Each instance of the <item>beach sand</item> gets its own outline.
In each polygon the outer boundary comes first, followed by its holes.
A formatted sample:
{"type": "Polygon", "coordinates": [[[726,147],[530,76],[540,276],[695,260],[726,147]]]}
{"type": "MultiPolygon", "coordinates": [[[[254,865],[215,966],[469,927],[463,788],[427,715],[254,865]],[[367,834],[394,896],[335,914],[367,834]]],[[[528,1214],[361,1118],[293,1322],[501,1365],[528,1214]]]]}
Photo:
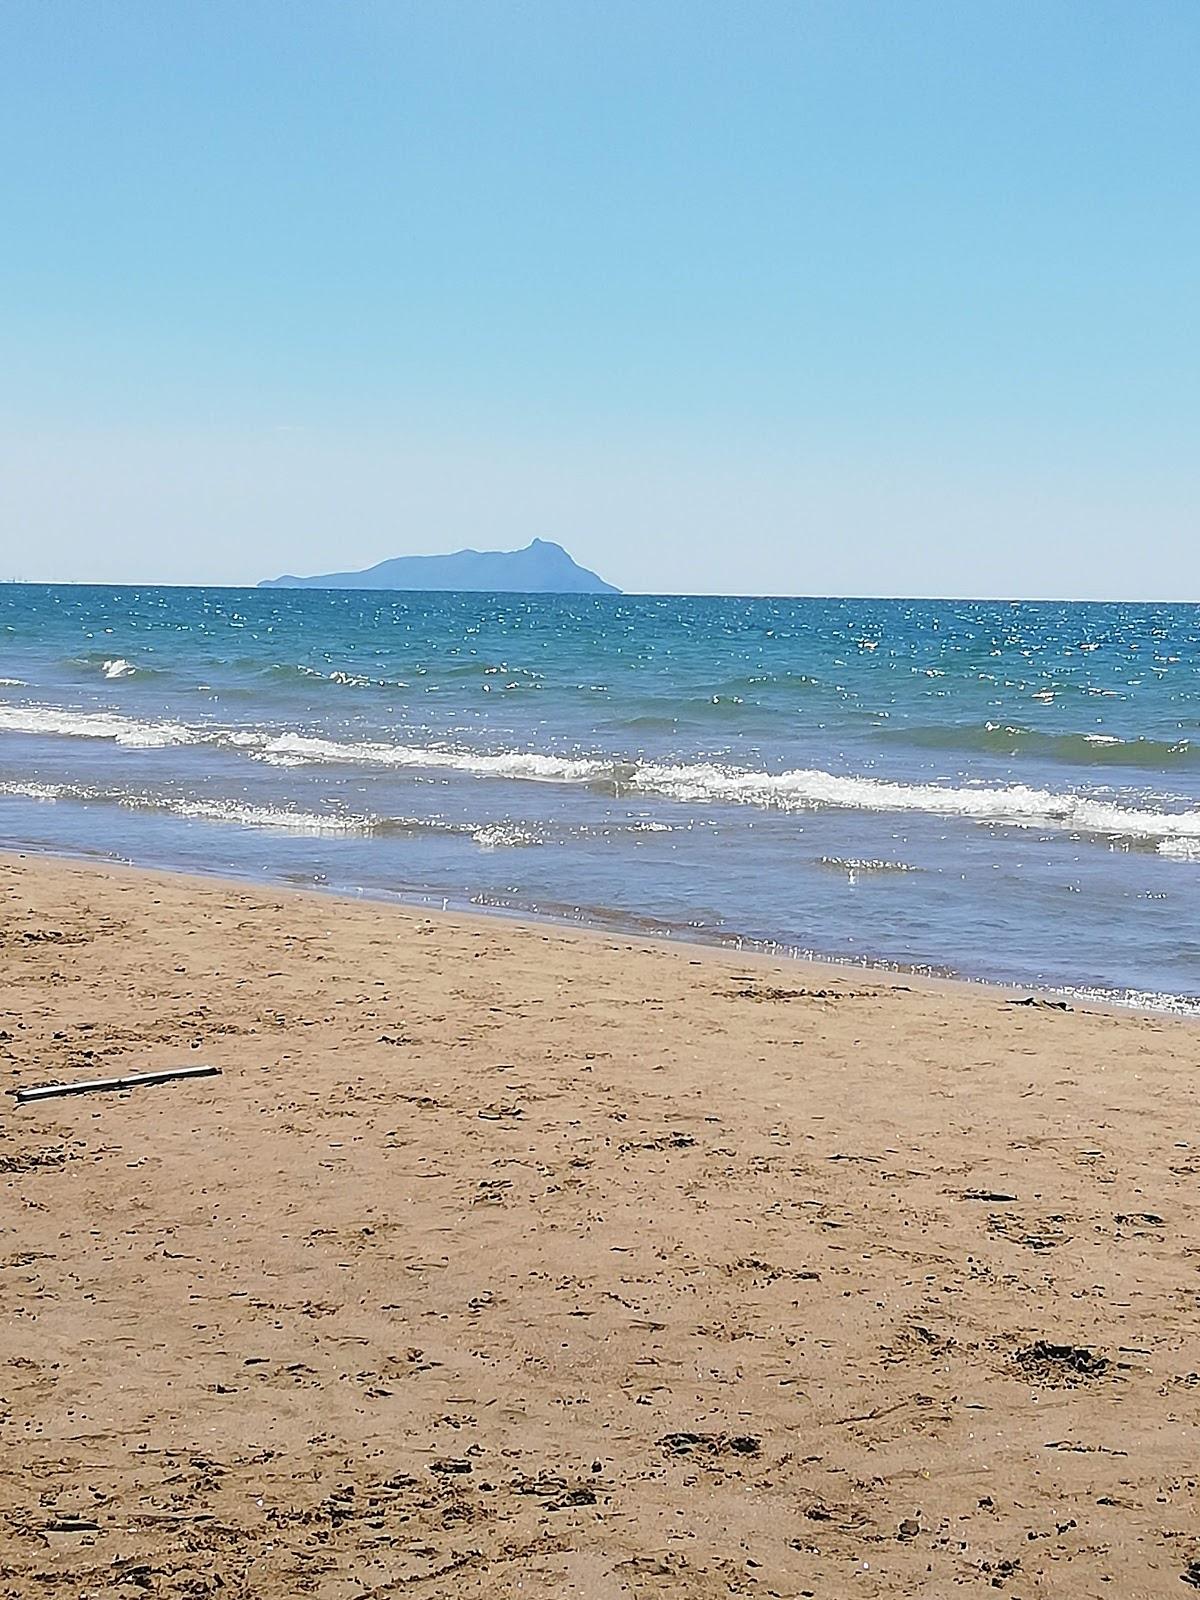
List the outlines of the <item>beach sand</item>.
{"type": "Polygon", "coordinates": [[[865,970],[803,966],[499,919],[471,919],[259,887],[12,856],[0,858],[0,1062],[6,1086],[212,1062],[220,1077],[3,1108],[0,1156],[0,1592],[6,1595],[703,1597],[993,1594],[1028,1597],[1180,1595],[1200,1548],[1200,1120],[1200,1028],[1184,1020],[1014,1004],[1006,993],[865,970]]]}

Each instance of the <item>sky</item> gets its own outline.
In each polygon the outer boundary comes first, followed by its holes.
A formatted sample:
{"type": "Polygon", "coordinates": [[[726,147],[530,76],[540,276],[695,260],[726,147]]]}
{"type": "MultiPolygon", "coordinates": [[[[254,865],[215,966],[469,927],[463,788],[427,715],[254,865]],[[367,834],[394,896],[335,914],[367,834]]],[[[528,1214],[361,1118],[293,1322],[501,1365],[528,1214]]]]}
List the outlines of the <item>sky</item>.
{"type": "Polygon", "coordinates": [[[5,0],[0,19],[0,576],[49,581],[219,583],[365,566],[390,556],[554,539],[621,588],[694,592],[1200,599],[1200,7],[1192,0],[490,0],[203,0],[5,0]]]}

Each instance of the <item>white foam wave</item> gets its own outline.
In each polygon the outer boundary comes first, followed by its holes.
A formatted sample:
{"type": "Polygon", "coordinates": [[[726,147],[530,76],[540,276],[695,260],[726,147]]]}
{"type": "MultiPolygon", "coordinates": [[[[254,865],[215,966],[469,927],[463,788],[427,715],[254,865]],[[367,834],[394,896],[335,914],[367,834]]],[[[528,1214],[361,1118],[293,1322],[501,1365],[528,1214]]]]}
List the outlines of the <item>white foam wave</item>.
{"type": "Polygon", "coordinates": [[[71,786],[50,783],[24,782],[0,782],[0,794],[51,803],[63,798],[83,797],[73,790],[71,786]]]}
{"type": "Polygon", "coordinates": [[[864,858],[829,856],[822,856],[819,864],[853,875],[865,873],[910,873],[919,869],[907,863],[875,858],[864,858]]]}
{"type": "Polygon", "coordinates": [[[103,663],[103,676],[108,679],[116,679],[134,674],[137,668],[126,658],[114,658],[103,663]]]}
{"type": "Polygon", "coordinates": [[[130,748],[157,748],[197,742],[202,735],[175,722],[143,722],[111,712],[68,711],[49,707],[0,706],[0,731],[39,735],[107,739],[130,748]]]}
{"type": "Polygon", "coordinates": [[[0,677],[0,687],[26,687],[25,681],[16,678],[0,677]]]}
{"type": "Polygon", "coordinates": [[[114,804],[124,809],[167,813],[188,820],[206,820],[311,835],[369,834],[377,824],[369,817],[329,815],[224,800],[190,799],[182,797],[107,790],[82,785],[0,781],[0,795],[51,803],[61,800],[114,804]]]}
{"type": "Polygon", "coordinates": [[[351,673],[341,669],[334,669],[327,673],[303,664],[294,669],[300,676],[334,683],[347,687],[366,687],[371,685],[372,680],[363,674],[351,673]]]}
{"type": "Polygon", "coordinates": [[[260,829],[268,829],[308,835],[326,835],[369,834],[374,828],[374,821],[367,817],[329,815],[223,801],[190,800],[144,801],[129,799],[121,802],[136,809],[161,809],[186,819],[216,821],[260,829]]]}
{"type": "Polygon", "coordinates": [[[482,849],[488,850],[538,845],[540,841],[537,835],[531,830],[511,823],[485,825],[473,830],[471,836],[473,842],[482,849]]]}
{"type": "Polygon", "coordinates": [[[389,767],[451,769],[478,776],[567,784],[611,781],[618,793],[634,793],[686,803],[731,803],[792,812],[827,807],[877,812],[918,812],[990,823],[1051,827],[1097,835],[1149,839],[1200,838],[1200,811],[1171,812],[1018,785],[999,787],[908,784],[881,779],[838,775],[818,769],[802,769],[776,774],[728,769],[712,764],[618,764],[598,758],[567,758],[530,752],[488,754],[379,743],[348,743],[286,733],[268,740],[258,756],[271,764],[348,763],[389,767]]]}
{"type": "Polygon", "coordinates": [[[529,751],[478,752],[374,741],[341,741],[305,734],[186,726],[172,721],[143,722],[112,712],[0,705],[0,732],[110,739],[126,747],[145,749],[202,743],[220,744],[275,766],[346,764],[388,769],[449,770],[480,777],[559,784],[606,783],[618,794],[655,797],[688,804],[735,804],[788,812],[828,807],[870,812],[921,813],[976,821],[1151,841],[1200,840],[1200,810],[1173,811],[1021,785],[989,786],[907,783],[806,769],[774,773],[733,769],[712,764],[623,763],[597,757],[568,757],[529,751]]]}
{"type": "Polygon", "coordinates": [[[598,759],[572,759],[527,752],[480,753],[374,742],[352,743],[290,733],[267,738],[257,757],[271,765],[290,766],[305,764],[350,764],[397,768],[450,769],[476,775],[561,783],[583,782],[612,773],[612,764],[598,759]]]}
{"type": "Polygon", "coordinates": [[[408,688],[406,680],[374,678],[364,674],[342,669],[333,669],[327,673],[304,664],[298,664],[293,670],[298,676],[335,684],[342,687],[361,688],[380,688],[403,689],[408,688]]]}
{"type": "Polygon", "coordinates": [[[1200,840],[1200,811],[1172,812],[1123,805],[1069,793],[1059,793],[1018,785],[1003,787],[959,787],[931,784],[906,784],[880,779],[837,775],[811,768],[776,774],[731,771],[712,765],[647,765],[636,768],[628,788],[685,802],[726,802],[789,811],[829,807],[878,812],[920,812],[983,822],[1053,827],[1093,834],[1154,839],[1186,838],[1200,840]]]}
{"type": "Polygon", "coordinates": [[[1171,837],[1162,840],[1157,846],[1158,852],[1171,859],[1200,865],[1200,840],[1188,837],[1171,837]]]}
{"type": "Polygon", "coordinates": [[[474,825],[435,818],[331,814],[252,804],[232,800],[196,798],[32,781],[0,781],[0,795],[51,803],[63,800],[115,805],[123,809],[167,814],[187,820],[209,821],[251,828],[315,836],[345,836],[442,834],[469,837],[474,844],[485,850],[539,845],[542,841],[535,829],[510,821],[474,825]]]}

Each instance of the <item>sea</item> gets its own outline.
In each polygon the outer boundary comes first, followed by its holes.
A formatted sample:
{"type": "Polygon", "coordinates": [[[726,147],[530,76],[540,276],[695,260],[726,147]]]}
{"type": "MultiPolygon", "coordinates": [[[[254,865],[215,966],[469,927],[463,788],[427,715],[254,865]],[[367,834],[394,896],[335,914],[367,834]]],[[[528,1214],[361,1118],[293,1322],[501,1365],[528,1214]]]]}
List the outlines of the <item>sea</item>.
{"type": "Polygon", "coordinates": [[[483,595],[358,591],[113,588],[0,584],[0,843],[6,848],[235,876],[448,908],[474,908],[789,955],[1018,984],[1158,1009],[1200,1013],[1200,606],[918,600],[483,595]]]}

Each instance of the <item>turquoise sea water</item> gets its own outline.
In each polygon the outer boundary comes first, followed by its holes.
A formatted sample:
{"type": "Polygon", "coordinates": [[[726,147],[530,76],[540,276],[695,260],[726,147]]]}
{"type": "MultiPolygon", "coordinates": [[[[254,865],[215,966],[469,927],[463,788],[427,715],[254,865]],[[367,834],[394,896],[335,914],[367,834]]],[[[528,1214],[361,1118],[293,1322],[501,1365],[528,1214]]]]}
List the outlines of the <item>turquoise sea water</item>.
{"type": "Polygon", "coordinates": [[[0,585],[0,839],[4,844],[475,905],[1075,989],[1200,1010],[1200,607],[632,597],[580,598],[0,585]]]}

